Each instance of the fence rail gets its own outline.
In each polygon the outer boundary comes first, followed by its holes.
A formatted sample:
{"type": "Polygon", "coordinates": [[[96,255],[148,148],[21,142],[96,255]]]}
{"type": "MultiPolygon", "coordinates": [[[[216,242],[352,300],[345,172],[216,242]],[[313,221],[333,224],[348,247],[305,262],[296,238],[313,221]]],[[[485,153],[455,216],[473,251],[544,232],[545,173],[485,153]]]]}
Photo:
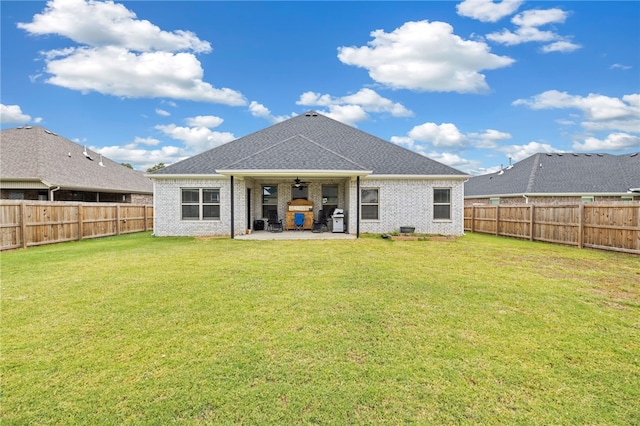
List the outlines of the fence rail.
{"type": "Polygon", "coordinates": [[[1,200],[0,205],[0,250],[4,250],[77,240],[145,231],[153,229],[153,207],[149,205],[53,202],[27,201],[13,201],[1,200]]]}
{"type": "Polygon", "coordinates": [[[640,203],[593,204],[582,203],[563,205],[536,205],[532,204],[512,205],[464,206],[464,231],[493,234],[499,236],[504,236],[569,245],[630,253],[640,254],[640,203]]]}

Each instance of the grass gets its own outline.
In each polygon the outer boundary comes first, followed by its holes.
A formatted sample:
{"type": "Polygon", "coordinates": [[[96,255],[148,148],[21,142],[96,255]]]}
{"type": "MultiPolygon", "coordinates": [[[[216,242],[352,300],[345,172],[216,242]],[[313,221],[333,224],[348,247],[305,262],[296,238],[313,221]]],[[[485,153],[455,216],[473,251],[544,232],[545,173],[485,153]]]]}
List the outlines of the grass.
{"type": "Polygon", "coordinates": [[[157,238],[145,233],[2,252],[2,385],[0,422],[4,425],[88,424],[407,424],[639,424],[640,415],[640,259],[635,256],[472,234],[453,242],[385,240],[371,235],[354,241],[242,241],[223,239],[157,238]]]}

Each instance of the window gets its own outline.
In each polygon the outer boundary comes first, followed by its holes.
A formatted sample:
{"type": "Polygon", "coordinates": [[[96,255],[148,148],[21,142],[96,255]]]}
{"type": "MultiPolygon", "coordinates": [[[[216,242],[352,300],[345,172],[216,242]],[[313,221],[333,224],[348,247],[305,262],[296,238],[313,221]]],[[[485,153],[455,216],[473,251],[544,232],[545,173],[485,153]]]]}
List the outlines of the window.
{"type": "Polygon", "coordinates": [[[322,185],[322,208],[326,215],[330,215],[336,209],[338,205],[338,185],[322,185]]]}
{"type": "Polygon", "coordinates": [[[181,202],[182,208],[182,220],[220,220],[220,192],[219,188],[184,188],[182,191],[182,198],[181,202]]]}
{"type": "Polygon", "coordinates": [[[491,205],[499,205],[500,203],[500,198],[490,198],[489,203],[491,205]]]}
{"type": "Polygon", "coordinates": [[[633,196],[621,196],[621,201],[624,202],[632,202],[634,198],[633,196]]]}
{"type": "Polygon", "coordinates": [[[592,196],[582,196],[581,198],[581,202],[583,203],[587,203],[594,202],[594,197],[592,196]]]}
{"type": "Polygon", "coordinates": [[[269,218],[269,212],[277,212],[278,194],[278,189],[277,185],[262,185],[262,218],[269,218]]]}
{"type": "Polygon", "coordinates": [[[434,220],[451,220],[451,190],[448,188],[434,188],[434,201],[433,216],[434,220]]]}
{"type": "Polygon", "coordinates": [[[379,202],[378,189],[366,189],[362,188],[361,191],[361,220],[379,220],[379,202]]]}

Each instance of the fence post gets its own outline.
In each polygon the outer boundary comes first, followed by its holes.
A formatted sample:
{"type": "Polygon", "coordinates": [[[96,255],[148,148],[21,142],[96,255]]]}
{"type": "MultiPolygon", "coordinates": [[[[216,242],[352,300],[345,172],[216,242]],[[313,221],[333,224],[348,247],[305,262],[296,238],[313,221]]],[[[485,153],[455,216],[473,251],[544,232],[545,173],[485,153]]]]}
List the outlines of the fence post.
{"type": "Polygon", "coordinates": [[[26,228],[27,230],[26,221],[26,202],[22,201],[20,205],[21,228],[22,244],[22,248],[26,248],[27,247],[27,243],[26,228]]]}
{"type": "Polygon", "coordinates": [[[148,218],[147,207],[148,206],[144,205],[144,230],[145,232],[148,231],[148,225],[147,227],[148,218]]]}
{"type": "Polygon", "coordinates": [[[499,231],[500,225],[500,206],[498,205],[496,205],[496,228],[495,235],[498,236],[500,235],[499,231]]]}
{"type": "Polygon", "coordinates": [[[83,208],[82,203],[79,203],[77,207],[78,209],[77,215],[78,217],[78,241],[81,241],[83,238],[83,208]]]}
{"type": "Polygon", "coordinates": [[[532,203],[530,206],[530,241],[534,241],[534,206],[532,203]]]}
{"type": "Polygon", "coordinates": [[[472,210],[471,227],[471,232],[475,232],[475,206],[472,206],[472,210]]]}
{"type": "Polygon", "coordinates": [[[116,206],[116,235],[120,235],[120,206],[118,203],[116,206]]]}
{"type": "Polygon", "coordinates": [[[579,206],[578,218],[579,222],[578,229],[578,248],[582,249],[583,247],[584,235],[584,203],[580,203],[579,206]]]}

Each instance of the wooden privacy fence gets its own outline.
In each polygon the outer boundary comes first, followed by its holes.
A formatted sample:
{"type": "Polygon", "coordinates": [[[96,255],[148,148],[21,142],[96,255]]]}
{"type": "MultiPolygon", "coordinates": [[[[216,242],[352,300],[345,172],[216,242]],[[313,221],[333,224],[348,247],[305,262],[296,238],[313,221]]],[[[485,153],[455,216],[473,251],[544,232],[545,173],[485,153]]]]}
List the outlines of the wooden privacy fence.
{"type": "Polygon", "coordinates": [[[153,229],[153,207],[149,205],[55,202],[23,201],[13,201],[1,200],[0,205],[0,227],[1,243],[0,250],[12,249],[77,240],[145,231],[153,229]]]}
{"type": "Polygon", "coordinates": [[[466,231],[491,234],[540,241],[607,250],[640,254],[640,203],[594,204],[583,203],[566,205],[536,205],[532,204],[477,206],[465,206],[464,219],[464,227],[466,231]]]}

